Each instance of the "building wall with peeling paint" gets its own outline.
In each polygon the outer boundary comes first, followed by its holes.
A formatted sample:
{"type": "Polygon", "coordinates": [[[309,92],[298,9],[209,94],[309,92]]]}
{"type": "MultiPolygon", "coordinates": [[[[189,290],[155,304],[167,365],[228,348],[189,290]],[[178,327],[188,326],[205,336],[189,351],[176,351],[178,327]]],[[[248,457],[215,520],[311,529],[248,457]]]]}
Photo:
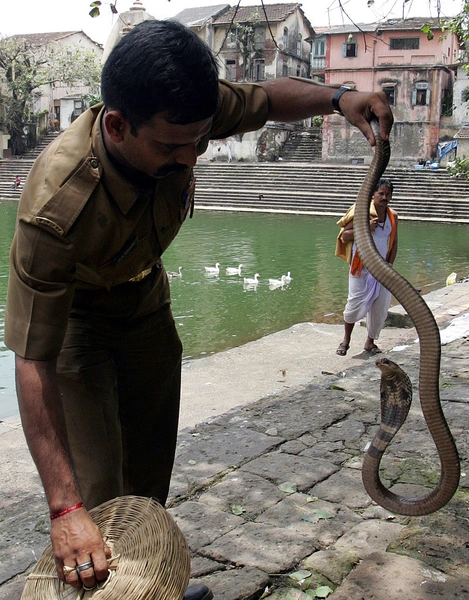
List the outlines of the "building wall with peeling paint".
{"type": "MultiPolygon", "coordinates": [[[[448,31],[443,35],[436,27],[433,39],[429,40],[421,30],[422,23],[412,21],[409,25],[399,21],[394,29],[391,21],[384,26],[368,26],[368,31],[358,31],[356,27],[334,28],[320,32],[326,35],[328,52],[324,74],[325,82],[334,85],[348,85],[362,91],[386,91],[392,105],[395,121],[391,136],[392,160],[395,164],[408,165],[430,157],[440,137],[440,123],[453,88],[455,77],[455,63],[458,57],[459,47],[456,36],[448,31]],[[412,49],[405,46],[419,46],[412,49]],[[395,47],[402,43],[403,48],[395,47]]],[[[352,128],[346,126],[340,117],[332,116],[326,118],[323,148],[323,159],[329,161],[347,162],[356,161],[366,163],[369,159],[369,152],[352,128]]],[[[448,135],[448,123],[445,123],[445,135],[448,135]]],[[[453,129],[457,130],[456,122],[453,129]]]]}

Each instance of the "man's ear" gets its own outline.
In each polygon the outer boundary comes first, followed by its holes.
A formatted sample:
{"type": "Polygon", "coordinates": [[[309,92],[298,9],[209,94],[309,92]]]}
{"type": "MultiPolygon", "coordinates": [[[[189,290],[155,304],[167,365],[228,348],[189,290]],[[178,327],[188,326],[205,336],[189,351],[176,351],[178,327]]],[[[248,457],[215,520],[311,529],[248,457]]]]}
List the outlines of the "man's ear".
{"type": "Polygon", "coordinates": [[[120,111],[116,110],[112,110],[105,113],[103,120],[103,124],[107,134],[112,142],[117,144],[123,141],[124,136],[126,132],[130,129],[129,124],[120,111]]]}

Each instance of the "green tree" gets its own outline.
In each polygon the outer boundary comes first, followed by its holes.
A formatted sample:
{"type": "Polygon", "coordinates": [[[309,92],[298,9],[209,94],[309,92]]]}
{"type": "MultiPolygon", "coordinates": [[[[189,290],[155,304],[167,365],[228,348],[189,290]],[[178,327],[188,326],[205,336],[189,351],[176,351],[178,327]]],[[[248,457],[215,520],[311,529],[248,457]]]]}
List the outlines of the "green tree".
{"type": "Polygon", "coordinates": [[[250,81],[252,78],[252,63],[257,51],[256,45],[259,41],[259,37],[255,32],[256,26],[260,25],[261,19],[259,12],[253,11],[249,16],[247,21],[243,23],[235,23],[230,33],[232,39],[235,43],[238,51],[242,59],[242,81],[250,81]]]}
{"type": "Polygon", "coordinates": [[[14,155],[23,154],[25,150],[23,135],[24,125],[29,119],[32,94],[45,84],[49,85],[60,82],[66,85],[79,85],[90,86],[94,92],[98,91],[101,66],[98,56],[90,49],[84,49],[76,45],[63,46],[56,42],[42,45],[32,43],[28,37],[14,36],[0,40],[0,103],[3,107],[3,122],[10,136],[11,149],[14,155]]]}

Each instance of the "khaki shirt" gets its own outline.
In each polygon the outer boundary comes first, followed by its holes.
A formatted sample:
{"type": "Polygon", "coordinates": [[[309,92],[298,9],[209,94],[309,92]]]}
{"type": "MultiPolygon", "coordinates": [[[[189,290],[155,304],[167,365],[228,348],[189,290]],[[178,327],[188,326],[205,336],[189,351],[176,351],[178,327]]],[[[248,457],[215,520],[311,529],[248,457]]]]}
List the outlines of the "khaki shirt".
{"type": "MultiPolygon", "coordinates": [[[[192,169],[170,175],[158,181],[151,191],[135,187],[114,168],[105,151],[100,126],[103,106],[97,105],[84,113],[38,157],[28,177],[19,204],[17,226],[10,253],[10,271],[5,319],[5,344],[21,357],[38,360],[47,360],[58,356],[63,342],[75,289],[111,289],[158,263],[162,254],[177,234],[193,203],[195,184],[192,169]]],[[[214,117],[211,131],[199,143],[197,152],[200,156],[207,148],[209,139],[219,139],[260,128],[265,124],[268,114],[267,96],[261,86],[246,84],[232,84],[220,81],[220,105],[214,117]]]]}

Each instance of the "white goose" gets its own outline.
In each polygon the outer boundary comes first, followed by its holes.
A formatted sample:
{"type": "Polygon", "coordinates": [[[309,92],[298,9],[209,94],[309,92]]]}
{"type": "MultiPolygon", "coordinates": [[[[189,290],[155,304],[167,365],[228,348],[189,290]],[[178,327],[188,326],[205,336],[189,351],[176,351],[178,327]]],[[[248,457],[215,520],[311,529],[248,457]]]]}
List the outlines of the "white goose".
{"type": "Polygon", "coordinates": [[[167,274],[169,278],[178,277],[182,277],[182,273],[181,272],[182,268],[180,265],[177,272],[173,271],[168,271],[167,274]]]}
{"type": "Polygon", "coordinates": [[[218,275],[219,273],[219,271],[220,263],[216,263],[215,267],[205,267],[205,272],[208,274],[214,275],[218,275]]]}
{"type": "Polygon", "coordinates": [[[269,288],[271,289],[275,289],[279,287],[283,287],[286,283],[286,275],[282,275],[280,279],[269,279],[269,288]]]}
{"type": "Polygon", "coordinates": [[[287,275],[283,275],[285,284],[289,284],[292,280],[292,278],[290,274],[290,272],[289,271],[287,275]]]}
{"type": "Polygon", "coordinates": [[[249,285],[257,285],[258,283],[259,274],[257,272],[254,276],[254,278],[244,278],[244,284],[249,285]]]}
{"type": "Polygon", "coordinates": [[[226,269],[226,273],[229,275],[241,275],[241,270],[244,266],[245,265],[241,264],[236,268],[237,267],[227,267],[226,269]]]}

